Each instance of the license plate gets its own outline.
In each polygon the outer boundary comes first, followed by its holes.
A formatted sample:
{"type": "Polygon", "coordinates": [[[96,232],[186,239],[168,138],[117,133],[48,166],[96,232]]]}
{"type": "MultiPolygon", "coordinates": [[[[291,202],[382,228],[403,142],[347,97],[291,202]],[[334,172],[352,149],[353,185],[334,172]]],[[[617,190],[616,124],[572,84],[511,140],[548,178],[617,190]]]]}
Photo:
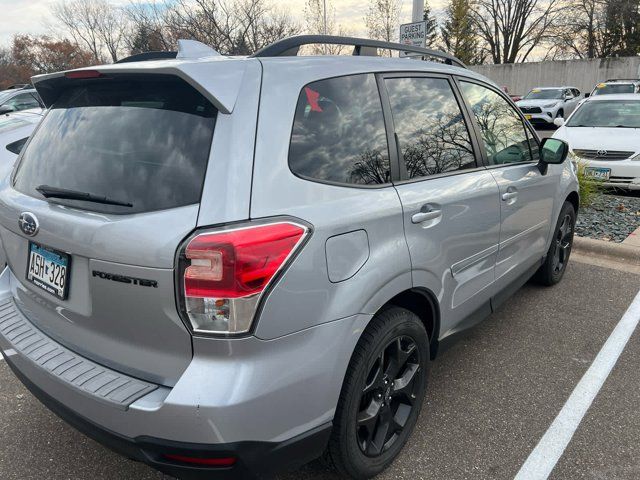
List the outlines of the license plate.
{"type": "Polygon", "coordinates": [[[587,167],[585,170],[585,176],[600,180],[609,180],[610,176],[611,169],[607,168],[587,167]]]}
{"type": "Polygon", "coordinates": [[[28,258],[26,279],[35,285],[49,293],[63,300],[67,298],[68,294],[70,255],[30,242],[29,245],[29,254],[28,258]]]}
{"type": "Polygon", "coordinates": [[[532,119],[532,115],[528,114],[526,114],[524,115],[527,120],[531,120],[532,119]]]}

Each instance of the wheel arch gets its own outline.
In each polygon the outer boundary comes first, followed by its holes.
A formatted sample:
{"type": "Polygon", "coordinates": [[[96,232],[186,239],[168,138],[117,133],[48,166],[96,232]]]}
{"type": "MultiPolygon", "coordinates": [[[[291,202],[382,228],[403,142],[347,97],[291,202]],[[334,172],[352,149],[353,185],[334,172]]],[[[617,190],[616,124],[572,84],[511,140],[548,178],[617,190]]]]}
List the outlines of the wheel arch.
{"type": "Polygon", "coordinates": [[[579,208],[580,203],[579,194],[575,191],[571,191],[568,195],[565,200],[572,204],[574,207],[575,212],[577,213],[579,208]]]}
{"type": "Polygon", "coordinates": [[[400,292],[386,302],[379,310],[393,306],[404,308],[418,316],[424,325],[428,335],[430,343],[430,353],[431,359],[435,359],[438,348],[438,341],[440,329],[440,311],[438,302],[436,296],[429,290],[425,288],[413,288],[400,292]]]}

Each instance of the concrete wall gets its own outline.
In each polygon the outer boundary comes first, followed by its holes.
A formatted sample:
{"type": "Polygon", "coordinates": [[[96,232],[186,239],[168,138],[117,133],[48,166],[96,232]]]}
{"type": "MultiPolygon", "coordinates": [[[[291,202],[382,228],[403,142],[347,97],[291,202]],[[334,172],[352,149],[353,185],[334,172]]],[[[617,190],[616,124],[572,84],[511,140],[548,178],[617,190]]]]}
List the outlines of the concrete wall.
{"type": "Polygon", "coordinates": [[[525,95],[533,88],[569,85],[576,87],[582,92],[590,92],[596,84],[610,78],[640,78],[640,57],[624,57],[618,58],[521,63],[515,64],[470,66],[471,69],[489,78],[501,86],[506,85],[510,93],[525,95]]]}

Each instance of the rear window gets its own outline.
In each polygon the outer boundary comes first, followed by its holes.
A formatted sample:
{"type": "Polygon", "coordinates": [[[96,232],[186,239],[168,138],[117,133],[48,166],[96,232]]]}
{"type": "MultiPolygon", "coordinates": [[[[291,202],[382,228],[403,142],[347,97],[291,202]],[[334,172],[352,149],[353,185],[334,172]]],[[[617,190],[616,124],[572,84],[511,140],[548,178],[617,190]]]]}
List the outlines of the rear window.
{"type": "Polygon", "coordinates": [[[53,202],[93,211],[121,214],[145,212],[179,207],[199,202],[215,124],[216,110],[208,100],[185,82],[173,76],[130,76],[103,80],[88,80],[66,90],[51,108],[24,151],[14,178],[14,188],[31,196],[42,197],[36,189],[43,185],[105,197],[133,206],[109,205],[79,200],[48,198],[53,202]]]}
{"type": "Polygon", "coordinates": [[[632,84],[603,84],[597,86],[594,92],[594,95],[613,94],[635,93],[635,86],[632,84]]]}
{"type": "Polygon", "coordinates": [[[303,177],[322,181],[346,184],[373,185],[384,184],[390,182],[390,164],[381,102],[374,75],[360,74],[319,81],[308,85],[301,91],[297,104],[289,153],[289,166],[294,173],[303,177]]]}

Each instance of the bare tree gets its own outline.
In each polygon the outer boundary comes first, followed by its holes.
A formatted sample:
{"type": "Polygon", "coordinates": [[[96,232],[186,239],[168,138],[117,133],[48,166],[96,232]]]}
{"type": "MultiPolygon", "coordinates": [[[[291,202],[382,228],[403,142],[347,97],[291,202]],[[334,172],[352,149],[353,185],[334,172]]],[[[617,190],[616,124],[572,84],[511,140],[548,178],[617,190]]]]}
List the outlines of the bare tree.
{"type": "Polygon", "coordinates": [[[490,57],[495,64],[523,62],[539,47],[551,39],[553,26],[557,21],[563,11],[560,0],[475,0],[471,5],[472,10],[479,34],[486,43],[486,48],[490,57]]]}
{"type": "Polygon", "coordinates": [[[151,51],[166,51],[175,50],[177,45],[177,39],[174,31],[170,29],[168,17],[171,13],[171,9],[165,4],[155,0],[147,1],[140,1],[132,3],[124,9],[125,14],[128,19],[130,31],[125,38],[125,44],[130,53],[133,54],[151,51]]]}
{"type": "MultiPolygon", "coordinates": [[[[335,6],[331,0],[326,0],[326,26],[325,21],[324,3],[323,0],[307,0],[304,9],[305,24],[307,33],[317,35],[327,35],[348,36],[352,34],[342,25],[337,23],[335,6]]],[[[350,48],[340,45],[312,45],[307,48],[313,54],[338,55],[346,52],[350,48]]]]}
{"type": "Polygon", "coordinates": [[[564,58],[595,58],[601,56],[606,42],[606,10],[607,0],[565,0],[564,14],[552,29],[555,39],[552,46],[548,52],[547,58],[551,59],[564,58]]]}
{"type": "Polygon", "coordinates": [[[364,19],[368,33],[371,38],[387,41],[397,41],[397,37],[399,33],[399,20],[401,8],[401,0],[370,0],[368,11],[364,19]]]}
{"type": "Polygon", "coordinates": [[[126,22],[122,10],[110,4],[105,0],[62,0],[53,6],[53,16],[60,22],[77,45],[88,50],[92,53],[95,62],[103,62],[109,57],[113,62],[117,61],[123,47],[126,28],[126,22]]]}
{"type": "Polygon", "coordinates": [[[178,36],[198,40],[211,46],[223,54],[240,55],[250,54],[270,43],[281,38],[299,33],[300,29],[287,12],[277,9],[274,5],[263,0],[176,0],[166,18],[170,29],[178,36]]]}

